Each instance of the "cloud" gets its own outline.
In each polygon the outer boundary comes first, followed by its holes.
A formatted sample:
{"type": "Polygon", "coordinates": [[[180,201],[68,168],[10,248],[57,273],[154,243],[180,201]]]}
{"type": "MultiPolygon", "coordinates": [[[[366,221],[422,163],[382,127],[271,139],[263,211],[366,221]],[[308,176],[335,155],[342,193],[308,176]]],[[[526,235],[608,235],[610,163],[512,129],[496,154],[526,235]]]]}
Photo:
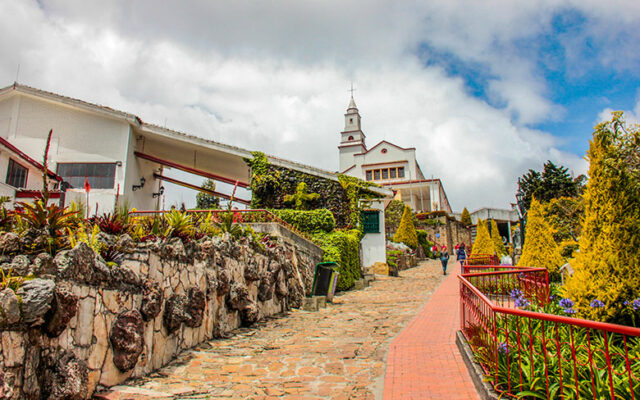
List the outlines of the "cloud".
{"type": "MultiPolygon", "coordinates": [[[[535,123],[561,118],[565,111],[552,100],[552,89],[540,73],[540,48],[536,43],[554,31],[554,17],[571,9],[584,18],[574,38],[557,36],[561,47],[557,62],[560,69],[583,64],[587,41],[596,40],[601,58],[587,62],[629,70],[637,66],[635,22],[640,14],[638,7],[621,1],[604,5],[596,1],[565,2],[447,1],[303,2],[290,0],[264,3],[187,1],[165,5],[150,0],[101,2],[51,0],[15,2],[0,0],[0,35],[15,39],[1,43],[0,82],[11,83],[20,63],[20,82],[138,114],[143,120],[204,137],[332,170],[337,170],[339,134],[348,100],[348,84],[355,81],[355,95],[369,146],[384,138],[403,146],[416,146],[419,163],[427,176],[441,177],[453,208],[490,206],[505,207],[513,200],[516,178],[529,168],[539,169],[548,158],[582,174],[587,168],[581,156],[560,151],[561,138],[531,128],[535,123]],[[457,61],[486,70],[485,97],[475,97],[466,85],[465,77],[452,75],[445,65],[428,61],[438,57],[438,52],[453,54],[457,61]],[[434,51],[420,54],[421,45],[434,51]]],[[[177,200],[195,197],[192,192],[183,192],[177,200]]]]}

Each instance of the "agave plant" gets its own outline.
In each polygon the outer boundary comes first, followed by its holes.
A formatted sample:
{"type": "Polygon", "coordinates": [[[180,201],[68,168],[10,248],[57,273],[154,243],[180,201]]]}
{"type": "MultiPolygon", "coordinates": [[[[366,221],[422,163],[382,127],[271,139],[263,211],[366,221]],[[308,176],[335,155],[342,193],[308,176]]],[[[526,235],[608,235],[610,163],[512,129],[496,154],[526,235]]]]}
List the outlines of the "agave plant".
{"type": "Polygon", "coordinates": [[[184,239],[192,237],[195,232],[195,225],[192,217],[190,214],[176,210],[172,210],[166,214],[164,219],[168,226],[167,227],[164,232],[164,237],[177,237],[184,239]]]}
{"type": "Polygon", "coordinates": [[[120,217],[119,213],[105,213],[105,214],[91,218],[91,222],[97,225],[102,232],[109,234],[115,235],[119,235],[127,231],[128,227],[127,222],[120,217]]]}
{"type": "Polygon", "coordinates": [[[15,211],[17,220],[27,228],[27,234],[31,234],[32,251],[38,251],[44,249],[53,255],[64,244],[64,240],[63,236],[67,229],[73,227],[74,223],[73,217],[76,212],[70,211],[55,204],[47,205],[40,199],[32,204],[24,202],[18,203],[19,210],[15,211]]]}

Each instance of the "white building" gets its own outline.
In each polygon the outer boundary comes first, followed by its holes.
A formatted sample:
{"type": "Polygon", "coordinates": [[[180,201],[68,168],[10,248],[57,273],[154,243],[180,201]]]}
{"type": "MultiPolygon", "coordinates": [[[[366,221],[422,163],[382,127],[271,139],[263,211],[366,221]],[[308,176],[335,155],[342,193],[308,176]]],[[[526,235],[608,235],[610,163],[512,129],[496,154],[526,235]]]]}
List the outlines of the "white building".
{"type": "MultiPolygon", "coordinates": [[[[42,165],[34,160],[42,160],[49,130],[53,130],[48,160],[51,189],[60,188],[51,195],[65,205],[77,200],[89,205],[89,214],[112,212],[119,203],[126,200],[130,206],[142,210],[157,210],[162,208],[161,197],[175,185],[198,190],[202,188],[166,175],[166,170],[172,168],[234,186],[248,189],[251,172],[244,159],[253,157],[249,150],[227,145],[146,123],[135,115],[22,85],[14,84],[0,90],[0,181],[0,196],[9,196],[12,200],[38,197],[42,186],[42,165]],[[85,181],[90,185],[89,195],[85,190],[85,181]]],[[[366,267],[378,261],[385,262],[384,218],[379,216],[378,221],[381,234],[367,234],[362,245],[362,264],[366,267]]],[[[337,174],[275,157],[267,156],[272,164],[338,182],[337,174]]],[[[391,198],[393,192],[384,188],[371,188],[381,198],[391,198]]],[[[248,205],[251,193],[246,190],[233,200],[248,205]]],[[[216,196],[230,198],[227,194],[209,191],[216,196]]],[[[382,201],[373,204],[382,210],[382,201]]]]}
{"type": "Polygon", "coordinates": [[[352,96],[345,117],[345,126],[341,134],[341,141],[339,145],[340,163],[339,169],[342,173],[379,184],[394,191],[396,199],[402,200],[414,210],[418,212],[426,212],[442,210],[452,213],[452,211],[440,179],[426,179],[417,161],[414,147],[408,148],[403,148],[385,140],[368,149],[365,142],[366,137],[361,126],[361,117],[352,96]]]}

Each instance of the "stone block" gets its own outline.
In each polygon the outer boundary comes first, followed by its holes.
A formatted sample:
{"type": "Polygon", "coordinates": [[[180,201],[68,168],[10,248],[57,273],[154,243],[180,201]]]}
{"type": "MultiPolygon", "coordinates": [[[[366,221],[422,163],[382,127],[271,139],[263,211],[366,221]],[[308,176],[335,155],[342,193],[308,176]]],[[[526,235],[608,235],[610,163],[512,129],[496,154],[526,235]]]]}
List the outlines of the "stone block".
{"type": "Polygon", "coordinates": [[[327,297],[325,296],[313,296],[316,300],[318,309],[325,308],[326,308],[327,304],[327,297]]]}
{"type": "Polygon", "coordinates": [[[88,297],[78,301],[77,324],[74,337],[76,345],[81,346],[89,346],[92,342],[95,298],[88,297]]]}
{"type": "Polygon", "coordinates": [[[354,282],[354,290],[362,290],[365,288],[365,284],[363,279],[359,279],[354,282]]]}
{"type": "Polygon", "coordinates": [[[318,311],[318,305],[317,298],[315,297],[304,297],[302,300],[302,309],[305,311],[318,311]]]}
{"type": "Polygon", "coordinates": [[[2,349],[4,360],[4,365],[9,368],[23,365],[25,354],[25,341],[22,332],[12,331],[4,331],[2,334],[2,349]]]}

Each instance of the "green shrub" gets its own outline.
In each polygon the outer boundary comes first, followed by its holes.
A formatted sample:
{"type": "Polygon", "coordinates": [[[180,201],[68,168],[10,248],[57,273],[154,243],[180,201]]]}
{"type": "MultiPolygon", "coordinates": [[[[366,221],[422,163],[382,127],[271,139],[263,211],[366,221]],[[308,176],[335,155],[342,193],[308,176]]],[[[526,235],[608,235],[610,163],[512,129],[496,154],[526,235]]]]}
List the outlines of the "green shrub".
{"type": "Polygon", "coordinates": [[[361,278],[359,251],[359,245],[362,235],[360,231],[356,230],[350,230],[342,231],[338,230],[329,233],[319,232],[314,235],[314,239],[320,243],[324,252],[323,261],[328,262],[337,262],[340,266],[338,271],[340,275],[338,279],[337,290],[344,291],[353,287],[355,281],[361,278]]]}
{"type": "Polygon", "coordinates": [[[426,257],[431,258],[436,258],[434,254],[430,251],[434,244],[435,243],[428,240],[428,234],[425,230],[421,230],[419,229],[417,230],[416,231],[419,245],[423,248],[426,257]]]}
{"type": "Polygon", "coordinates": [[[284,209],[285,210],[270,210],[276,215],[283,220],[301,231],[311,233],[319,231],[330,232],[334,230],[336,222],[332,213],[326,209],[320,209],[308,211],[284,209]]]}
{"type": "Polygon", "coordinates": [[[415,250],[418,246],[418,239],[415,226],[412,217],[412,213],[410,207],[406,206],[405,207],[399,228],[394,236],[393,241],[400,243],[404,243],[411,248],[415,250]]]}
{"type": "Polygon", "coordinates": [[[462,212],[460,222],[466,226],[471,226],[472,224],[472,222],[470,214],[467,208],[465,207],[462,212]]]}

